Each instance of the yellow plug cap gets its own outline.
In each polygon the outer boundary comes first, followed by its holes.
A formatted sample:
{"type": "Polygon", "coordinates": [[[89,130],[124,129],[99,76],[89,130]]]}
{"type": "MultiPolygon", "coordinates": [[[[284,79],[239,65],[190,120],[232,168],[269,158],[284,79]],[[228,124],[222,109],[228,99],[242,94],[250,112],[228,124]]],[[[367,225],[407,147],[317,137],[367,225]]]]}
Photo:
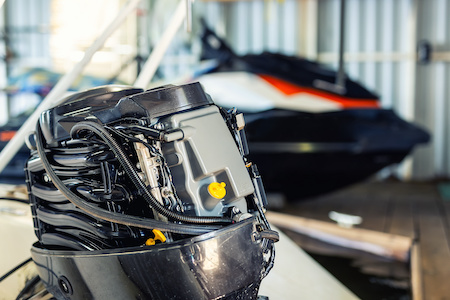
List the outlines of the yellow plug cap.
{"type": "Polygon", "coordinates": [[[223,182],[219,183],[217,182],[213,182],[208,185],[208,191],[211,196],[217,199],[221,199],[225,197],[226,193],[226,189],[225,188],[226,184],[223,182]]]}
{"type": "Polygon", "coordinates": [[[164,235],[160,230],[154,229],[152,231],[155,237],[147,239],[146,243],[144,243],[148,246],[155,245],[157,240],[163,243],[166,241],[166,237],[164,235]]]}

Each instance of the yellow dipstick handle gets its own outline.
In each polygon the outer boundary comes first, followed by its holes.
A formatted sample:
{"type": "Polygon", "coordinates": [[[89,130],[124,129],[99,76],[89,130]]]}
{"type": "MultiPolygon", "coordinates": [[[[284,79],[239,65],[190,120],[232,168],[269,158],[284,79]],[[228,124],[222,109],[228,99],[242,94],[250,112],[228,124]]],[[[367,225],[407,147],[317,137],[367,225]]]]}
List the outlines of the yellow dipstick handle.
{"type": "Polygon", "coordinates": [[[208,191],[211,196],[217,199],[221,199],[225,197],[226,193],[226,189],[225,188],[226,184],[223,182],[219,183],[217,182],[213,182],[208,185],[208,191]]]}
{"type": "Polygon", "coordinates": [[[163,243],[166,241],[166,237],[164,235],[160,230],[154,229],[152,231],[155,237],[147,239],[146,243],[144,243],[148,246],[155,245],[157,241],[163,243]]]}

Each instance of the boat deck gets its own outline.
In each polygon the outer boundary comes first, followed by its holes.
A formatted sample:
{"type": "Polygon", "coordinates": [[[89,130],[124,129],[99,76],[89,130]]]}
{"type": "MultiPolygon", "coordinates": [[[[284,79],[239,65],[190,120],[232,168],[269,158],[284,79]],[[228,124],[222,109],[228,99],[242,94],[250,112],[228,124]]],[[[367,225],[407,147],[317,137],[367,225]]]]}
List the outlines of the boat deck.
{"type": "MultiPolygon", "coordinates": [[[[298,202],[291,202],[284,206],[282,212],[313,219],[334,223],[328,216],[330,211],[334,211],[347,214],[361,216],[363,220],[361,224],[355,227],[404,236],[413,238],[417,247],[417,252],[411,255],[411,260],[416,260],[410,271],[417,274],[411,274],[415,279],[412,284],[415,299],[450,299],[450,286],[447,282],[450,275],[450,201],[449,197],[442,197],[437,183],[407,183],[395,181],[371,182],[359,184],[341,191],[309,200],[298,202]]],[[[390,272],[396,272],[395,268],[390,272]]]]}

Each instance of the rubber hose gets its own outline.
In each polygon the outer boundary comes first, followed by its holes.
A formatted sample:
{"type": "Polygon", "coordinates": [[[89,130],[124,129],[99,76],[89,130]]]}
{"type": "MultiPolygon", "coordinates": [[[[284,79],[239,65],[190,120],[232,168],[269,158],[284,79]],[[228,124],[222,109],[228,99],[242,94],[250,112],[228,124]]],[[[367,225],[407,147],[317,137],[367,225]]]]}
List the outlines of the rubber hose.
{"type": "Polygon", "coordinates": [[[99,136],[110,148],[114,153],[122,166],[123,167],[137,189],[141,192],[144,198],[152,208],[165,217],[186,223],[204,224],[223,223],[232,223],[232,220],[220,217],[187,216],[168,210],[157,201],[147,188],[134,168],[133,164],[123,150],[121,146],[101,124],[89,121],[83,121],[74,125],[71,130],[71,134],[72,138],[77,137],[78,133],[83,130],[88,130],[99,136]]]}
{"type": "Polygon", "coordinates": [[[0,282],[2,282],[4,280],[19,269],[23,266],[33,260],[32,259],[31,257],[16,266],[12,269],[2,276],[0,278],[0,282]]]}
{"type": "Polygon", "coordinates": [[[163,222],[152,219],[121,214],[108,211],[86,201],[74,193],[68,188],[65,185],[56,174],[47,158],[44,147],[41,128],[38,122],[36,137],[36,142],[37,150],[48,176],[51,178],[52,182],[65,197],[77,207],[82,210],[87,214],[96,218],[111,222],[140,228],[153,229],[175,233],[193,235],[197,235],[207,233],[220,228],[219,226],[205,226],[186,224],[176,224],[163,222]]]}
{"type": "Polygon", "coordinates": [[[279,240],[279,233],[273,230],[267,229],[260,232],[260,234],[261,238],[265,238],[273,241],[274,242],[278,242],[279,240]]]}

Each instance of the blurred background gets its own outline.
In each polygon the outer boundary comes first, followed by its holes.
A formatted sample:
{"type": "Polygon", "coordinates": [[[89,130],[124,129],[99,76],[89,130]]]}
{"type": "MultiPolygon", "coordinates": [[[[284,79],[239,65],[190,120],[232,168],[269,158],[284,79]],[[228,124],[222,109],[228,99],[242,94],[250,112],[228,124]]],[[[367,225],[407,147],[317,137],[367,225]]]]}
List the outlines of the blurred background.
{"type": "MultiPolygon", "coordinates": [[[[420,125],[431,133],[432,142],[418,148],[401,166],[384,170],[382,176],[394,173],[402,179],[426,179],[446,178],[450,175],[449,140],[449,103],[450,87],[446,84],[450,74],[450,26],[449,22],[450,2],[446,0],[423,1],[413,0],[347,0],[344,23],[345,36],[344,45],[345,70],[349,77],[379,95],[382,107],[394,109],[402,118],[420,125]]],[[[36,105],[61,75],[69,71],[126,1],[122,0],[16,0],[5,2],[1,13],[0,70],[0,123],[4,124],[12,117],[36,105]]],[[[154,79],[155,82],[176,82],[197,68],[201,49],[200,40],[200,18],[204,18],[209,27],[225,40],[238,55],[268,51],[304,57],[337,69],[339,60],[339,0],[255,0],[250,1],[196,1],[193,7],[193,29],[191,33],[181,30],[170,46],[154,79]]],[[[74,84],[73,89],[78,90],[110,82],[133,83],[143,63],[160,37],[178,2],[173,0],[149,0],[142,2],[138,11],[129,17],[126,22],[106,43],[105,47],[96,54],[80,79],[74,84]]]]}
{"type": "MultiPolygon", "coordinates": [[[[396,261],[356,255],[346,249],[313,243],[310,238],[291,233],[291,237],[303,248],[317,255],[316,260],[324,259],[319,255],[358,257],[356,263],[347,261],[371,276],[367,284],[358,282],[359,274],[340,279],[356,293],[358,288],[367,292],[357,295],[364,299],[411,299],[415,276],[423,277],[419,280],[425,298],[449,297],[450,288],[444,281],[450,273],[450,104],[450,0],[215,0],[196,0],[192,7],[192,31],[180,29],[163,58],[149,87],[170,83],[179,84],[197,79],[200,74],[211,68],[211,64],[202,60],[205,46],[201,39],[206,25],[232,49],[234,58],[250,54],[258,55],[267,51],[320,64],[314,76],[337,72],[341,66],[349,78],[373,94],[382,109],[392,109],[401,119],[422,129],[429,134],[430,140],[418,142],[408,156],[392,163],[383,156],[370,157],[370,162],[381,165],[360,176],[356,174],[349,182],[363,181],[370,172],[372,182],[323,196],[326,182],[314,186],[314,198],[278,205],[276,195],[269,196],[269,204],[285,213],[335,224],[328,215],[332,211],[363,217],[364,222],[349,225],[380,232],[405,236],[411,239],[411,248],[420,243],[421,257],[410,256],[399,266],[396,261]],[[382,290],[393,289],[388,296],[379,294],[367,286],[380,283],[382,290]],[[418,266],[417,275],[413,275],[412,265],[418,266]],[[343,1],[346,7],[341,11],[343,1]]],[[[118,0],[5,0],[0,13],[0,133],[0,147],[4,145],[62,76],[70,71],[127,1],[118,0]]],[[[142,0],[139,7],[107,41],[104,47],[94,55],[92,61],[70,88],[71,93],[106,84],[133,84],[167,25],[178,4],[179,0],[142,0]]],[[[322,175],[338,164],[340,157],[331,156],[331,162],[322,157],[323,166],[313,161],[296,165],[299,175],[290,186],[298,189],[295,180],[311,186],[307,179],[312,173],[333,182],[343,174],[337,173],[329,179],[322,175]]],[[[6,174],[18,174],[23,184],[23,163],[29,155],[26,148],[24,154],[6,174]]],[[[229,52],[218,52],[226,56],[221,70],[241,70],[242,59],[228,65],[229,52]]],[[[367,138],[381,135],[369,126],[362,137],[363,145],[367,138]]],[[[251,134],[264,127],[251,119],[248,128],[251,134]]],[[[286,126],[288,132],[309,131],[309,127],[286,126]]],[[[336,270],[330,269],[336,277],[349,274],[350,270],[336,270]]],[[[345,163],[340,170],[353,171],[351,163],[345,163]]],[[[387,127],[386,135],[398,130],[395,126],[387,127]]],[[[220,46],[220,40],[210,39],[209,44],[220,46]]],[[[270,188],[270,169],[268,176],[262,178],[270,188]]],[[[328,265],[337,266],[343,261],[328,261],[328,265]]],[[[310,150],[305,143],[301,150],[308,154],[310,150]]],[[[268,156],[267,163],[276,156],[268,156]]]]}

